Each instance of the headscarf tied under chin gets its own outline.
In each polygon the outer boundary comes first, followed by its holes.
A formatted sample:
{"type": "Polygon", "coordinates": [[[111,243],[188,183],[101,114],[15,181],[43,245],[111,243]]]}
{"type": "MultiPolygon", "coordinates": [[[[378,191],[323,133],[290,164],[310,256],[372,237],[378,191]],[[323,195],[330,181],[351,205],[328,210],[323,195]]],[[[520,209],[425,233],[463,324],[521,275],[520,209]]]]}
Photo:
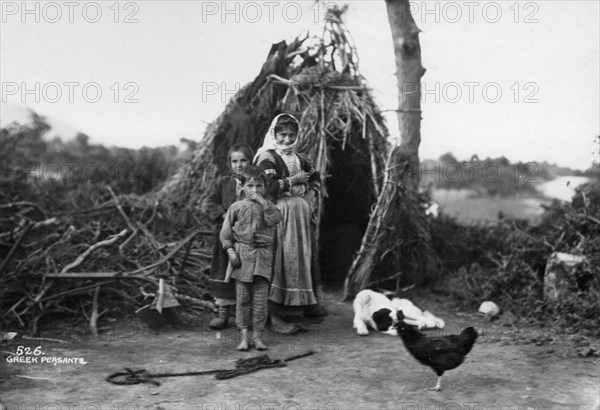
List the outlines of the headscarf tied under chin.
{"type": "Polygon", "coordinates": [[[295,151],[296,146],[299,138],[299,122],[292,114],[283,113],[276,116],[271,123],[267,133],[264,138],[262,147],[258,149],[257,153],[254,158],[254,162],[256,162],[262,153],[271,150],[276,150],[280,155],[284,154],[288,155],[295,151]],[[278,121],[282,116],[287,116],[294,120],[298,126],[297,137],[293,144],[287,145],[280,145],[276,144],[275,133],[275,128],[278,121]]]}

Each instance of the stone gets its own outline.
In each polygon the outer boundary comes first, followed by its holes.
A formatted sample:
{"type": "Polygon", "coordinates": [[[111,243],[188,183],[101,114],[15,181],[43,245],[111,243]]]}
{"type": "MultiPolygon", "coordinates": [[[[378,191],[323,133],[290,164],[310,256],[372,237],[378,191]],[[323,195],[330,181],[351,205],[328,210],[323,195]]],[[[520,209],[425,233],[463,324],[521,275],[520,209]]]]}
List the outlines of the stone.
{"type": "Polygon", "coordinates": [[[584,263],[587,262],[587,258],[584,256],[558,252],[554,252],[548,259],[544,276],[544,297],[548,300],[558,300],[571,293],[576,284],[574,273],[577,268],[584,263]]]}
{"type": "Polygon", "coordinates": [[[491,318],[496,316],[500,313],[500,309],[497,304],[491,301],[485,301],[480,305],[479,312],[483,314],[488,318],[491,318]]]}

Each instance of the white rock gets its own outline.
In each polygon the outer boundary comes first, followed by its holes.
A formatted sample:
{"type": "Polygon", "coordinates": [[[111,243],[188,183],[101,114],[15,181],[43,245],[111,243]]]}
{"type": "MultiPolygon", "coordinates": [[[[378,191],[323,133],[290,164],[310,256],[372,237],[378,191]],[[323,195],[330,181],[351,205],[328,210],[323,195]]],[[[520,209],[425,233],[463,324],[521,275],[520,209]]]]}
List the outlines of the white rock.
{"type": "Polygon", "coordinates": [[[490,301],[484,301],[481,305],[478,312],[482,313],[487,316],[492,317],[498,315],[500,311],[500,309],[494,302],[490,301]]]}

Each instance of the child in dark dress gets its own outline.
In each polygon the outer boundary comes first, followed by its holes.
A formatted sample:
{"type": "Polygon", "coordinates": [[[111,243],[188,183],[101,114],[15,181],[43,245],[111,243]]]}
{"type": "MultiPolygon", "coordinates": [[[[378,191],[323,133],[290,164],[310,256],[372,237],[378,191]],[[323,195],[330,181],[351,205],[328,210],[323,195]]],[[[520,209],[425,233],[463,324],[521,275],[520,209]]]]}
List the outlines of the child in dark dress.
{"type": "Polygon", "coordinates": [[[209,326],[214,329],[221,330],[227,327],[230,307],[235,305],[235,284],[224,281],[228,261],[228,257],[219,240],[219,236],[227,210],[231,205],[242,198],[241,175],[250,163],[254,155],[252,150],[247,144],[235,144],[229,149],[228,160],[232,173],[217,179],[202,203],[201,209],[215,225],[211,271],[208,290],[215,297],[218,308],[217,317],[210,322],[209,326]]]}
{"type": "Polygon", "coordinates": [[[273,244],[275,237],[275,227],[282,219],[281,213],[274,203],[265,199],[267,177],[259,166],[249,166],[244,172],[242,178],[242,188],[246,198],[232,204],[227,212],[220,235],[220,239],[228,255],[230,266],[227,270],[226,282],[230,277],[235,280],[236,292],[236,324],[241,334],[241,342],[237,349],[243,351],[249,350],[248,328],[252,325],[253,331],[252,342],[258,350],[266,350],[267,346],[262,342],[261,335],[267,322],[268,292],[272,274],[273,252],[273,244]]]}

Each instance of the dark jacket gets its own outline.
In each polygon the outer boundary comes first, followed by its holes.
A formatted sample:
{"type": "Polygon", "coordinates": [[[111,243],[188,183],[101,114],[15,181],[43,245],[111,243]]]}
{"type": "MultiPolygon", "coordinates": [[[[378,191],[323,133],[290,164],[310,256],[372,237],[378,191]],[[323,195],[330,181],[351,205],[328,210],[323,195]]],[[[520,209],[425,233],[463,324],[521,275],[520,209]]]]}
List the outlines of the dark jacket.
{"type": "MultiPolygon", "coordinates": [[[[267,176],[267,193],[271,198],[275,198],[286,192],[289,192],[291,187],[289,180],[290,174],[285,163],[279,154],[274,150],[268,150],[260,155],[256,163],[264,170],[267,176]]],[[[309,173],[307,189],[312,189],[317,193],[321,190],[321,179],[320,174],[303,155],[296,153],[300,161],[301,170],[309,173]]]]}

